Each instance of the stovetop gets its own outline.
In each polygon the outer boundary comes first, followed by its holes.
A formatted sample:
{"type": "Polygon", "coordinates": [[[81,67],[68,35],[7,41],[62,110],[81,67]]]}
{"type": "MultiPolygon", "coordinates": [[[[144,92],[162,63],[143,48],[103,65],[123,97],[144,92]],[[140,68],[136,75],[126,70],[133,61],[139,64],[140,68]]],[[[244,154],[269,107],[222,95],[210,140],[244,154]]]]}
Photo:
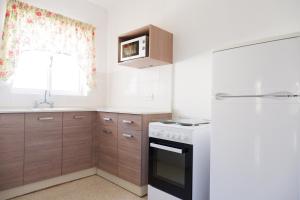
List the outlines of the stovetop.
{"type": "Polygon", "coordinates": [[[198,126],[202,124],[208,124],[210,123],[209,120],[202,119],[202,120],[186,119],[173,119],[175,120],[171,120],[161,121],[161,123],[166,124],[174,124],[184,126],[198,126]]]}

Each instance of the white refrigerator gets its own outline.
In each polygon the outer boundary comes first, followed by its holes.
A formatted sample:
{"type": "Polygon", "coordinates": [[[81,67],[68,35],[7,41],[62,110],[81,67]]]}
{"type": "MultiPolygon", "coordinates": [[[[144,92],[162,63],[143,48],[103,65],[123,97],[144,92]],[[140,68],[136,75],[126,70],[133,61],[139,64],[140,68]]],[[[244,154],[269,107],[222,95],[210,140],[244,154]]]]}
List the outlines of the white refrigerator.
{"type": "Polygon", "coordinates": [[[300,200],[300,156],[300,53],[300,34],[272,39],[235,47],[214,52],[213,59],[213,87],[212,120],[211,167],[210,200],[300,200]]]}

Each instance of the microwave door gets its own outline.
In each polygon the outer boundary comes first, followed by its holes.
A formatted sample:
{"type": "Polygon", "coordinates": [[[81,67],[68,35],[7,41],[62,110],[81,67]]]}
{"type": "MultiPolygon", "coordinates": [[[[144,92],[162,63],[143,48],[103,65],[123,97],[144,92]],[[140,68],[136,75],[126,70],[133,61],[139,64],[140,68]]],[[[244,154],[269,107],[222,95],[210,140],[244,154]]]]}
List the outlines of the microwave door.
{"type": "Polygon", "coordinates": [[[124,59],[129,58],[131,58],[135,56],[139,55],[139,41],[135,41],[127,44],[123,44],[122,47],[122,56],[124,59]]]}
{"type": "Polygon", "coordinates": [[[143,36],[138,38],[137,38],[126,41],[121,43],[120,46],[120,59],[121,61],[125,61],[133,59],[145,57],[146,56],[147,44],[147,36],[143,36]]]}

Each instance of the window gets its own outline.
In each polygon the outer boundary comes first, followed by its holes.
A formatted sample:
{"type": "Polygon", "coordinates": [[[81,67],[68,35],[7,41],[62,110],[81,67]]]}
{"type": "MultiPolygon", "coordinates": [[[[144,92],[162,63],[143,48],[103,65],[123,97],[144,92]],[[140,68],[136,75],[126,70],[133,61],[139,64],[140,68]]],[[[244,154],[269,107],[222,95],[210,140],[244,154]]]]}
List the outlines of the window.
{"type": "Polygon", "coordinates": [[[95,28],[91,25],[42,9],[37,8],[25,3],[14,0],[9,0],[7,4],[7,8],[4,29],[0,51],[0,80],[7,80],[9,77],[13,82],[13,90],[31,93],[39,92],[42,90],[48,90],[55,95],[85,95],[88,89],[95,87],[95,75],[96,71],[95,58],[95,28]]]}
{"type": "Polygon", "coordinates": [[[48,52],[42,51],[25,51],[21,53],[19,60],[17,64],[16,71],[13,83],[13,87],[15,91],[20,92],[27,92],[34,93],[38,93],[42,90],[46,90],[51,91],[52,95],[84,95],[88,89],[85,86],[86,81],[85,79],[83,70],[79,66],[76,57],[66,54],[52,54],[48,52]]]}

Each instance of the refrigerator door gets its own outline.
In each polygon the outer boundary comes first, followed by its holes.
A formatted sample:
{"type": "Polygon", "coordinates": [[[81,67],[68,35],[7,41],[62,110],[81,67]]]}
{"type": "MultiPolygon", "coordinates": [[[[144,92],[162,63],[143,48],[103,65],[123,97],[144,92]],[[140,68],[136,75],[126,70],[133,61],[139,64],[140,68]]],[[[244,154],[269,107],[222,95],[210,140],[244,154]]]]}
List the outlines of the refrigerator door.
{"type": "Polygon", "coordinates": [[[234,96],[249,95],[250,97],[217,99],[213,96],[212,111],[211,171],[211,200],[299,200],[300,196],[299,176],[300,168],[299,164],[300,110],[300,98],[295,97],[289,98],[251,97],[253,95],[270,94],[281,92],[288,94],[299,94],[300,90],[300,38],[293,38],[223,51],[214,54],[213,80],[213,94],[221,93],[234,96]]]}
{"type": "Polygon", "coordinates": [[[299,154],[300,108],[298,104],[279,102],[272,103],[263,101],[259,103],[236,99],[225,101],[213,102],[213,124],[211,150],[211,200],[299,200],[299,154]]]}

